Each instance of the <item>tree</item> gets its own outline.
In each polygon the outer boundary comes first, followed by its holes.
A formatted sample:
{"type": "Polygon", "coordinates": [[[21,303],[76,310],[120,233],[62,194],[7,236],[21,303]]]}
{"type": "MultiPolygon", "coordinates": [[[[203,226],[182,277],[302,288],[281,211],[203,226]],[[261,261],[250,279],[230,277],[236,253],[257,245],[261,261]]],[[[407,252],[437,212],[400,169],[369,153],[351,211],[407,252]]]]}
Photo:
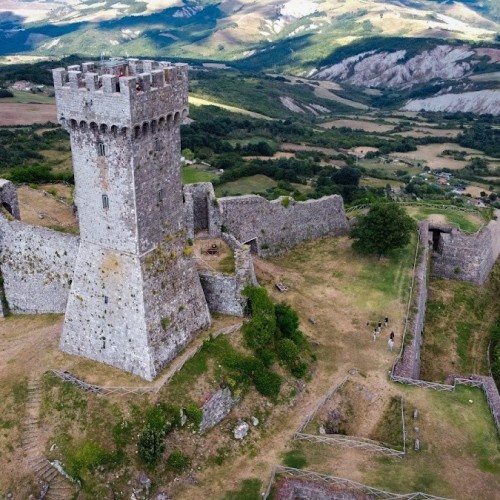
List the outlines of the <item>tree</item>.
{"type": "Polygon", "coordinates": [[[358,223],[351,231],[350,237],[355,240],[353,244],[353,248],[360,253],[378,254],[380,259],[382,255],[392,250],[404,247],[410,242],[412,232],[416,227],[414,220],[406,214],[405,210],[395,203],[381,203],[373,206],[367,215],[361,217],[358,223]]]}

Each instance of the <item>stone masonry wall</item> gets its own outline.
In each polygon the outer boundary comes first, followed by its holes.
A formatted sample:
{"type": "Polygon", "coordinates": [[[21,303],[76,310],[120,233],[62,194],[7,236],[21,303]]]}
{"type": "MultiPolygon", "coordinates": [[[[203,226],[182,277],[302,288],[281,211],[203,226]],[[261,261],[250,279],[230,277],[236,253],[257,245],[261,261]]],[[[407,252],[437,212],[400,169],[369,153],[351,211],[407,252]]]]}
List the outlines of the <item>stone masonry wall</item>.
{"type": "Polygon", "coordinates": [[[0,179],[0,202],[3,206],[15,219],[20,220],[20,213],[17,194],[16,189],[13,183],[9,181],[4,179],[0,179]]]}
{"type": "Polygon", "coordinates": [[[255,250],[259,255],[268,256],[279,254],[305,240],[310,240],[329,235],[337,235],[346,234],[349,227],[345,214],[342,197],[335,195],[329,196],[316,200],[309,200],[302,202],[297,202],[291,198],[281,196],[278,200],[269,201],[257,195],[221,198],[217,201],[221,212],[221,221],[226,231],[232,234],[243,244],[254,240],[252,244],[255,250]]]}
{"type": "Polygon", "coordinates": [[[186,216],[186,225],[188,237],[193,239],[196,232],[201,231],[207,231],[212,237],[219,237],[221,233],[221,216],[219,207],[219,203],[215,195],[213,187],[211,183],[186,184],[183,188],[186,216]]]}
{"type": "Polygon", "coordinates": [[[222,237],[234,251],[235,265],[235,273],[231,275],[215,272],[200,272],[200,279],[210,311],[225,314],[237,316],[243,316],[247,299],[242,294],[243,290],[247,284],[257,285],[252,259],[249,247],[241,244],[231,235],[223,234],[222,237]]]}
{"type": "Polygon", "coordinates": [[[413,300],[410,309],[410,322],[407,329],[406,335],[412,335],[411,343],[405,346],[402,357],[397,363],[394,369],[394,375],[407,378],[418,379],[420,375],[420,350],[422,342],[422,333],[424,326],[427,296],[428,296],[427,273],[429,261],[429,244],[428,240],[429,228],[428,222],[421,222],[419,229],[419,243],[421,251],[415,272],[415,278],[413,292],[413,300]]]}
{"type": "Polygon", "coordinates": [[[347,234],[349,226],[344,210],[342,197],[336,195],[325,197],[318,200],[310,200],[303,202],[298,202],[288,197],[281,197],[277,200],[269,201],[259,195],[252,195],[216,198],[211,183],[199,183],[184,186],[184,192],[187,232],[191,239],[198,230],[207,230],[212,237],[219,237],[222,231],[234,235],[237,240],[243,243],[252,242],[252,248],[258,255],[269,256],[282,253],[301,242],[329,235],[347,234]]]}
{"type": "Polygon", "coordinates": [[[28,314],[39,313],[63,313],[65,310],[79,244],[79,238],[73,235],[63,233],[40,227],[30,226],[17,221],[9,221],[0,215],[0,264],[4,282],[4,288],[7,301],[12,312],[28,314]]]}
{"type": "Polygon", "coordinates": [[[438,248],[432,255],[432,274],[440,277],[468,281],[478,284],[484,283],[500,252],[500,210],[495,210],[496,220],[491,221],[478,235],[465,235],[455,228],[449,233],[441,233],[438,248]]]}

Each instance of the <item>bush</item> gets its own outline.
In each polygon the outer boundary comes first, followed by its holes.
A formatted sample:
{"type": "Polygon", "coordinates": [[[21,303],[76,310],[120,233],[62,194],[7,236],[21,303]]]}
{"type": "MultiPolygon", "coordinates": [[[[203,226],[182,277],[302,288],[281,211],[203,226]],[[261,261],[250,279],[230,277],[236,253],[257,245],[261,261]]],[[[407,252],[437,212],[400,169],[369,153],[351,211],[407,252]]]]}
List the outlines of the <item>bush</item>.
{"type": "Polygon", "coordinates": [[[276,319],[274,305],[270,298],[266,289],[254,287],[245,287],[244,294],[249,298],[248,307],[252,316],[251,320],[245,323],[242,329],[247,346],[255,350],[263,350],[269,347],[273,341],[276,328],[276,319]]]}
{"type": "Polygon", "coordinates": [[[500,321],[497,321],[495,325],[491,328],[490,335],[490,357],[491,369],[492,375],[498,387],[500,388],[500,321]]]}
{"type": "Polygon", "coordinates": [[[144,463],[153,468],[159,461],[165,449],[165,431],[152,427],[146,426],[141,435],[138,442],[138,450],[139,456],[144,463]]]}
{"type": "Polygon", "coordinates": [[[279,341],[276,348],[277,354],[279,358],[285,362],[288,366],[292,366],[299,358],[299,351],[296,345],[292,340],[286,338],[279,341]]]}
{"type": "Polygon", "coordinates": [[[149,428],[154,429],[165,432],[170,429],[166,428],[171,426],[167,421],[164,408],[162,405],[158,405],[152,407],[147,410],[145,419],[146,421],[145,425],[149,428]]]}
{"type": "Polygon", "coordinates": [[[181,472],[186,469],[191,465],[191,461],[189,457],[182,452],[177,450],[170,454],[167,460],[167,464],[169,468],[177,472],[181,472]]]}
{"type": "Polygon", "coordinates": [[[277,327],[284,337],[290,338],[294,332],[298,330],[299,324],[299,318],[297,313],[288,305],[284,303],[275,305],[275,311],[277,327]]]}
{"type": "Polygon", "coordinates": [[[279,394],[281,387],[282,380],[280,376],[273,372],[268,369],[263,369],[256,373],[253,380],[256,388],[258,392],[265,396],[270,397],[275,397],[279,394]]]}
{"type": "Polygon", "coordinates": [[[202,411],[196,404],[192,403],[192,404],[187,405],[185,409],[184,410],[186,416],[189,422],[193,423],[196,428],[198,429],[202,421],[203,417],[203,413],[202,411]]]}
{"type": "Polygon", "coordinates": [[[9,179],[15,183],[36,183],[45,183],[59,181],[57,180],[73,183],[74,181],[73,174],[69,172],[53,173],[51,167],[43,165],[37,165],[39,166],[20,167],[16,167],[11,170],[8,175],[9,179]]]}

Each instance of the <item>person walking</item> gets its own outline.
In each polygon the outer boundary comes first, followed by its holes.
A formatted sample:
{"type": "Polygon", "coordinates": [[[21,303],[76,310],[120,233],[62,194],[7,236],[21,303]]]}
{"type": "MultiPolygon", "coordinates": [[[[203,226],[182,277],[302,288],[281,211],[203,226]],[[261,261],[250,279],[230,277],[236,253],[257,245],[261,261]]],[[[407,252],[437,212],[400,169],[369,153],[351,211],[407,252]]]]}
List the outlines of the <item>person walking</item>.
{"type": "Polygon", "coordinates": [[[395,335],[393,331],[391,331],[390,338],[390,340],[394,341],[395,335]]]}
{"type": "Polygon", "coordinates": [[[391,338],[390,337],[388,342],[389,350],[391,352],[393,352],[394,344],[394,340],[391,338]]]}
{"type": "Polygon", "coordinates": [[[385,327],[389,327],[388,326],[389,319],[386,315],[385,320],[385,327]]]}

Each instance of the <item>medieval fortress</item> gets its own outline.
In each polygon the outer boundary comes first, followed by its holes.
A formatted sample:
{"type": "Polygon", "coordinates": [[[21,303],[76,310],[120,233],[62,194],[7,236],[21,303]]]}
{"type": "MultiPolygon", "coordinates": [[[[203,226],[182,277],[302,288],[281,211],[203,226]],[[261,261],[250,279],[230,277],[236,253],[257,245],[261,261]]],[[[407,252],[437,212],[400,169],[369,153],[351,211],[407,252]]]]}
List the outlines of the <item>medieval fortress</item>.
{"type": "MultiPolygon", "coordinates": [[[[271,202],[257,195],[216,198],[211,183],[204,183],[182,186],[180,167],[180,126],[188,111],[188,65],[132,59],[112,59],[97,66],[92,63],[53,70],[59,123],[70,133],[80,231],[80,237],[21,223],[15,188],[9,181],[0,181],[0,201],[5,209],[0,215],[0,267],[3,278],[3,304],[14,313],[66,313],[59,347],[64,351],[111,365],[151,380],[183,349],[198,332],[211,324],[211,312],[243,316],[245,301],[241,291],[249,283],[256,284],[251,254],[270,256],[281,253],[301,242],[326,236],[347,234],[349,226],[341,197],[336,195],[302,202],[280,198],[271,202]],[[198,271],[190,250],[193,239],[201,237],[222,238],[235,254],[235,272],[198,271]]],[[[435,274],[482,283],[500,252],[500,222],[491,222],[479,235],[465,236],[455,231],[441,235],[435,250],[435,274]]]]}

